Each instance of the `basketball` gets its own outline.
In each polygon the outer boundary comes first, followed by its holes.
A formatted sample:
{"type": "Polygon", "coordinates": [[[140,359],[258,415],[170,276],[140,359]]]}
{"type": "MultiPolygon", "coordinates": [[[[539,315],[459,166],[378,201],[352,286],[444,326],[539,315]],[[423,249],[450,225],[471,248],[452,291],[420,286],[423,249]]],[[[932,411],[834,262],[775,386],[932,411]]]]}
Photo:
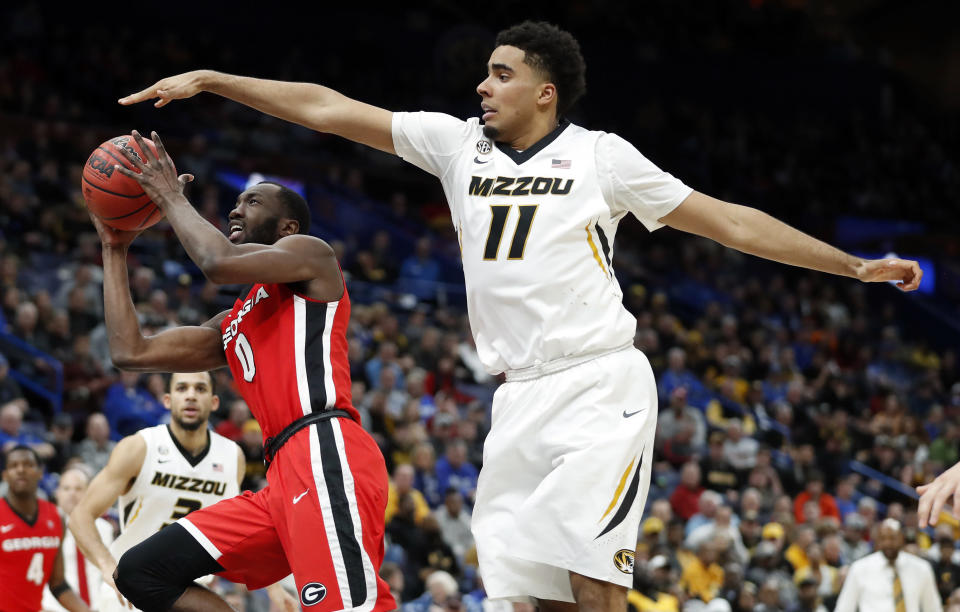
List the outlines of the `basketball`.
{"type": "MultiPolygon", "coordinates": [[[[117,164],[137,172],[134,166],[123,154],[121,150],[125,149],[143,160],[143,153],[132,136],[122,135],[111,139],[99,145],[86,160],[82,175],[82,190],[89,209],[111,227],[122,230],[142,230],[154,225],[163,217],[163,213],[151,200],[137,181],[114,170],[117,164]]],[[[152,152],[156,156],[156,147],[151,140],[143,138],[152,152]]]]}

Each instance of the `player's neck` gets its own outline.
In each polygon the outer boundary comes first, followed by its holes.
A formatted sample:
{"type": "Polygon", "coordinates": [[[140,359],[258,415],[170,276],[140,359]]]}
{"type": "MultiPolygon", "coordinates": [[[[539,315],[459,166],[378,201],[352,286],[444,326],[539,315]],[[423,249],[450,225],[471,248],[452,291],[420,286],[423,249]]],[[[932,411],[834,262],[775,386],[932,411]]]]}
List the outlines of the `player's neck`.
{"type": "Polygon", "coordinates": [[[541,114],[535,115],[531,122],[524,127],[523,132],[506,142],[513,149],[517,151],[524,151],[530,148],[549,134],[559,126],[558,119],[555,113],[541,114]]]}
{"type": "Polygon", "coordinates": [[[8,491],[5,497],[6,501],[15,512],[26,519],[33,520],[36,518],[38,511],[38,499],[36,494],[20,496],[8,491]]]}
{"type": "Polygon", "coordinates": [[[188,430],[178,425],[175,421],[171,421],[170,426],[172,432],[181,446],[192,455],[197,455],[207,446],[209,438],[209,434],[206,421],[195,430],[188,430]]]}

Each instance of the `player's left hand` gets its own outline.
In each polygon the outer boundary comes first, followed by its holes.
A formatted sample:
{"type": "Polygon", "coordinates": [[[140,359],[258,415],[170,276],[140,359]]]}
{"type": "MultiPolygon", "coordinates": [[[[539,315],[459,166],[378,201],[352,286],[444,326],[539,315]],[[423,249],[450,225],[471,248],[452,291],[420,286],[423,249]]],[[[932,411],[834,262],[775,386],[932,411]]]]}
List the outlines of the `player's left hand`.
{"type": "Polygon", "coordinates": [[[892,258],[873,260],[864,260],[857,271],[857,278],[864,282],[884,282],[895,281],[897,287],[903,291],[913,291],[919,287],[923,273],[917,261],[892,258]]]}
{"type": "Polygon", "coordinates": [[[960,519],[960,490],[960,463],[958,463],[942,473],[931,483],[917,487],[916,490],[920,497],[918,509],[918,523],[920,528],[924,528],[928,525],[936,525],[944,505],[952,498],[953,502],[953,509],[952,514],[955,518],[960,519]]]}
{"type": "Polygon", "coordinates": [[[284,589],[279,582],[265,588],[271,603],[270,612],[297,612],[300,608],[299,601],[284,589]]]}
{"type": "Polygon", "coordinates": [[[151,133],[151,138],[156,146],[157,151],[156,155],[147,145],[137,130],[133,130],[131,134],[143,154],[143,160],[124,148],[119,149],[140,173],[138,173],[120,165],[114,167],[122,174],[136,180],[143,188],[145,192],[157,206],[163,209],[173,196],[183,195],[184,186],[195,178],[190,174],[184,174],[177,176],[172,160],[168,154],[159,136],[155,131],[151,133]]]}

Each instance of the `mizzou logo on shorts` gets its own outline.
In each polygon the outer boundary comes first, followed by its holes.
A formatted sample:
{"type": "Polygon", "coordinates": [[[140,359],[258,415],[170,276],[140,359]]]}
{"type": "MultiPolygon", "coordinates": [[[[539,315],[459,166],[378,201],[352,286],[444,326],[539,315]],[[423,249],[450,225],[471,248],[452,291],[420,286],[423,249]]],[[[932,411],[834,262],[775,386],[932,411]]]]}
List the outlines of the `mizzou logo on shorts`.
{"type": "Polygon", "coordinates": [[[634,561],[635,555],[634,551],[627,549],[621,549],[614,554],[613,561],[616,569],[625,574],[633,574],[634,568],[634,561]]]}

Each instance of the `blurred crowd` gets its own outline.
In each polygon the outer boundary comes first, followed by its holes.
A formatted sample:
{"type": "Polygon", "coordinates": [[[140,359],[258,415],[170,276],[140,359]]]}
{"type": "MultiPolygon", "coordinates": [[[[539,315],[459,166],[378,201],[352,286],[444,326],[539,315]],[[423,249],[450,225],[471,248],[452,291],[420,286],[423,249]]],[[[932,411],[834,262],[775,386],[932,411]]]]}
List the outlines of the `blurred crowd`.
{"type": "MultiPolygon", "coordinates": [[[[957,353],[938,338],[915,333],[904,298],[893,290],[760,263],[709,242],[664,231],[651,235],[627,223],[617,243],[613,265],[638,324],[635,345],[646,353],[657,375],[660,403],[656,459],[644,522],[638,535],[631,606],[636,610],[830,610],[851,563],[875,550],[878,522],[893,517],[903,524],[904,548],[930,560],[945,602],[960,585],[959,525],[948,520],[935,530],[918,530],[913,500],[902,491],[929,480],[960,458],[960,368],[957,353]]],[[[396,164],[208,98],[161,115],[144,108],[130,111],[130,121],[156,120],[171,131],[177,166],[198,176],[190,198],[207,219],[222,229],[237,190],[217,179],[217,168],[284,172],[306,184],[316,223],[340,256],[354,303],[348,334],[354,402],[384,453],[391,476],[384,575],[407,612],[507,610],[511,605],[486,600],[469,523],[496,379],[480,367],[461,300],[456,299],[456,247],[442,201],[422,183],[384,183],[396,164]],[[369,231],[347,223],[341,204],[363,208],[369,231]],[[304,159],[326,170],[313,175],[304,159]]],[[[66,32],[35,7],[9,14],[14,52],[0,56],[0,157],[0,446],[30,443],[46,461],[45,493],[52,495],[60,470],[76,456],[94,472],[102,468],[118,438],[165,420],[163,376],[117,372],[110,363],[103,317],[99,244],[86,215],[79,189],[83,161],[100,140],[125,130],[101,106],[167,71],[196,67],[187,45],[174,34],[141,47],[118,44],[130,33],[66,32]],[[70,49],[86,63],[112,65],[93,80],[70,68],[70,49]],[[153,54],[149,69],[133,72],[119,54],[153,54]],[[45,394],[61,378],[63,407],[57,412],[45,394]]],[[[644,103],[604,117],[651,157],[700,190],[761,207],[821,230],[837,204],[852,213],[916,215],[935,226],[947,207],[919,207],[922,202],[957,201],[960,181],[951,151],[956,125],[932,131],[930,119],[878,99],[873,110],[799,113],[786,131],[763,116],[696,103],[668,104],[661,92],[643,92],[644,103]],[[884,122],[882,131],[866,127],[875,118],[884,122]]],[[[140,235],[130,252],[131,289],[145,332],[204,321],[232,304],[237,289],[206,283],[163,224],[140,235]]],[[[265,485],[261,431],[224,370],[215,373],[221,405],[211,426],[241,445],[247,457],[246,490],[265,485]]],[[[819,49],[791,14],[721,2],[710,5],[743,34],[768,26],[774,33],[819,49]]],[[[718,43],[706,19],[693,19],[683,40],[734,55],[772,44],[771,36],[736,36],[733,49],[718,43]]],[[[488,31],[464,27],[439,38],[433,53],[473,62],[488,31]]],[[[662,32],[634,49],[640,65],[656,66],[674,43],[662,32]]],[[[197,40],[191,50],[214,52],[225,68],[248,72],[245,53],[197,40]]],[[[334,57],[321,67],[361,95],[377,79],[351,73],[334,57]]],[[[602,77],[611,67],[591,64],[592,92],[581,113],[606,107],[602,77]]],[[[397,102],[470,114],[470,108],[424,96],[397,102]]],[[[263,607],[263,597],[223,584],[237,606],[263,607]]],[[[608,23],[596,13],[583,20],[584,45],[608,23]]],[[[413,33],[438,25],[428,16],[404,25],[413,33]]],[[[653,21],[626,21],[641,32],[652,32],[653,21]]],[[[842,53],[835,63],[853,71],[858,63],[842,53]]],[[[457,68],[438,59],[437,71],[457,68]]]]}

